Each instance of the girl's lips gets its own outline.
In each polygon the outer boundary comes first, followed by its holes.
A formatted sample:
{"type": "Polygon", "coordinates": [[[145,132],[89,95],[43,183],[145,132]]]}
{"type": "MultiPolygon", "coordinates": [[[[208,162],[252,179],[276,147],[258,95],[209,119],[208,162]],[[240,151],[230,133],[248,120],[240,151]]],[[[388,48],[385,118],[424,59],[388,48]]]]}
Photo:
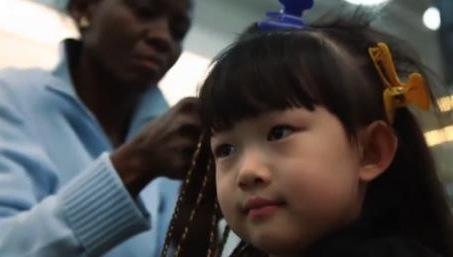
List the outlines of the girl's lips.
{"type": "Polygon", "coordinates": [[[257,218],[267,216],[273,213],[284,204],[284,202],[279,200],[272,200],[264,198],[258,197],[250,197],[245,204],[243,209],[244,213],[252,218],[257,218]]]}
{"type": "Polygon", "coordinates": [[[280,209],[282,205],[268,205],[258,208],[250,209],[248,213],[248,217],[249,217],[253,220],[257,220],[272,216],[272,215],[280,209]]]}

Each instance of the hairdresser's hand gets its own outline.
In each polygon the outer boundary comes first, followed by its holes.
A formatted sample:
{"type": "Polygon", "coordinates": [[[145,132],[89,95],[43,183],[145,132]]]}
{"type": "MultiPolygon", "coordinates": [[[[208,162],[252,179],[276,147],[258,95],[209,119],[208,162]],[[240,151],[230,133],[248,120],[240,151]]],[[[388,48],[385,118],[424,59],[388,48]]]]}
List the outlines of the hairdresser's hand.
{"type": "Polygon", "coordinates": [[[163,176],[171,178],[183,178],[190,165],[191,159],[196,147],[201,132],[197,98],[185,98],[179,102],[166,113],[148,124],[131,142],[123,145],[111,155],[111,159],[114,166],[132,196],[136,196],[150,181],[159,176],[163,176]]]}

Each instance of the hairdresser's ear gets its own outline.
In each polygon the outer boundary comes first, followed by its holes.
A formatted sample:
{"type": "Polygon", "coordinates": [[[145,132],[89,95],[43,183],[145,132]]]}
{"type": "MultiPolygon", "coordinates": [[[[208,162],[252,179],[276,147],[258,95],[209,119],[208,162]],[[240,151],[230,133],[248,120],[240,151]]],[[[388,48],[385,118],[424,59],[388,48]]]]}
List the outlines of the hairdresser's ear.
{"type": "Polygon", "coordinates": [[[88,1],[76,0],[71,0],[68,6],[68,11],[70,15],[74,20],[77,26],[81,31],[91,24],[92,18],[93,18],[95,9],[101,0],[92,0],[88,1]]]}
{"type": "Polygon", "coordinates": [[[384,172],[385,172],[392,162],[396,153],[398,143],[396,135],[390,125],[383,121],[375,121],[361,131],[359,135],[359,143],[362,151],[362,167],[359,176],[362,181],[369,182],[376,178],[384,172]]]}

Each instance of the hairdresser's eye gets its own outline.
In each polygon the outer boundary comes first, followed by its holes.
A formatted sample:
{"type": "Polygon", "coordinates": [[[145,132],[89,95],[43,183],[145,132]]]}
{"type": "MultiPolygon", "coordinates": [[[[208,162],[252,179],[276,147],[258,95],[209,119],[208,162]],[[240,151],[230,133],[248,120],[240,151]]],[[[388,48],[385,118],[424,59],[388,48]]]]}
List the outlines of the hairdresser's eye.
{"type": "Polygon", "coordinates": [[[267,140],[271,141],[276,140],[278,140],[286,137],[290,135],[295,130],[293,127],[286,125],[279,125],[274,127],[270,130],[270,131],[267,137],[267,140]]]}
{"type": "Polygon", "coordinates": [[[223,144],[216,147],[215,148],[213,152],[215,158],[223,158],[227,157],[233,153],[234,153],[235,150],[233,145],[225,144],[223,144]]]}

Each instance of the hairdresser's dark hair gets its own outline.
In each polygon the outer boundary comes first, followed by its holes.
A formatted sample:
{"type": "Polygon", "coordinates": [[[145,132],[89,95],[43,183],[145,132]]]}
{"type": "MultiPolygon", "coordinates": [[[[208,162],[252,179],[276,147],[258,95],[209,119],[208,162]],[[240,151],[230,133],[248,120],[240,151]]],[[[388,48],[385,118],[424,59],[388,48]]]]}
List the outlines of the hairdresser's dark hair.
{"type": "MultiPolygon", "coordinates": [[[[76,6],[78,6],[84,8],[88,7],[89,5],[94,3],[97,2],[102,1],[100,0],[68,0],[68,2],[66,6],[66,11],[68,12],[73,8],[76,6]]],[[[189,0],[189,1],[192,5],[194,2],[194,0],[189,0]]],[[[166,0],[160,0],[165,3],[166,0]]],[[[125,0],[128,1],[130,0],[125,0]]]]}
{"type": "MultiPolygon", "coordinates": [[[[339,118],[352,143],[355,142],[358,130],[377,120],[387,120],[382,101],[383,84],[368,53],[368,48],[376,45],[377,42],[386,42],[392,51],[400,74],[405,75],[414,71],[423,72],[415,60],[410,58],[401,42],[392,37],[376,31],[365,25],[353,25],[345,23],[338,23],[322,26],[314,26],[301,30],[291,30],[264,32],[257,32],[241,35],[240,39],[215,59],[214,63],[200,91],[200,98],[203,123],[207,131],[221,131],[229,128],[240,120],[257,115],[264,112],[302,106],[312,111],[316,105],[322,105],[339,118]]],[[[453,241],[448,204],[435,170],[435,165],[418,124],[415,118],[408,109],[402,108],[397,110],[393,126],[399,142],[395,158],[388,170],[369,184],[364,203],[361,219],[389,236],[398,236],[413,240],[443,256],[453,256],[450,245],[453,241]]],[[[212,191],[204,194],[215,194],[215,187],[211,185],[212,191]]]]}
{"type": "Polygon", "coordinates": [[[81,6],[86,7],[91,3],[98,1],[99,0],[68,0],[66,7],[66,11],[69,13],[73,8],[77,6],[81,6]]]}

